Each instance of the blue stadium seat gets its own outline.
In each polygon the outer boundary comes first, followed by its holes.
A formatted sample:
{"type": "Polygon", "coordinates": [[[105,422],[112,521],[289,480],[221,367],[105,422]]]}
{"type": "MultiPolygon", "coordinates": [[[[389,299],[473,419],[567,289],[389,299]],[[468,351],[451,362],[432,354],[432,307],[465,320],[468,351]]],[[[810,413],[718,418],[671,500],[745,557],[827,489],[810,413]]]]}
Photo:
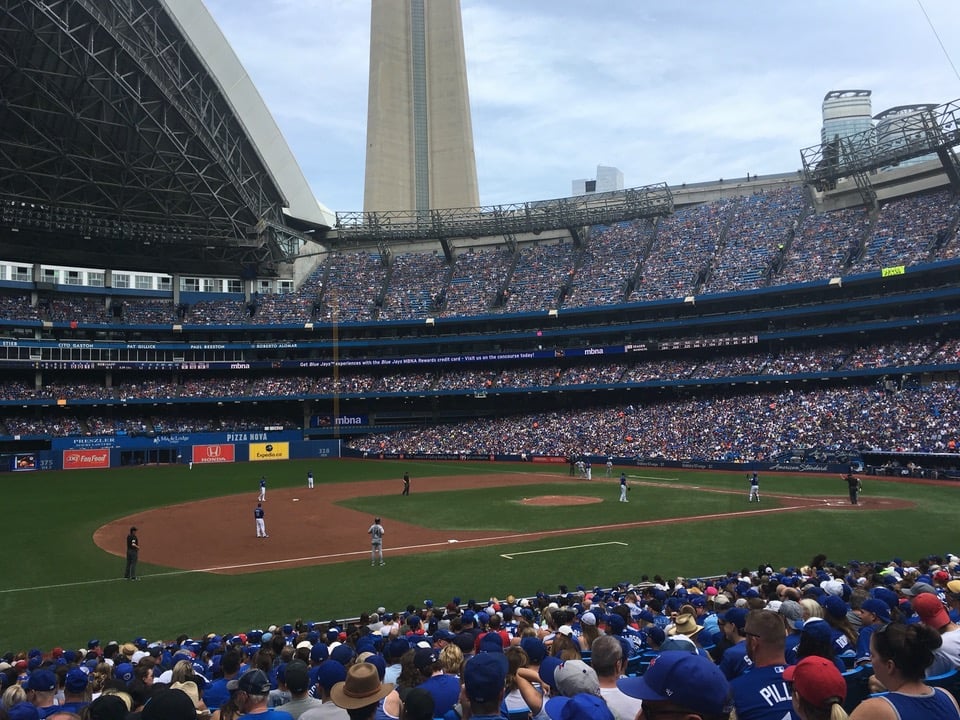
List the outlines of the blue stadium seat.
{"type": "Polygon", "coordinates": [[[509,712],[505,714],[506,720],[530,720],[531,715],[529,710],[515,710],[509,712]]]}
{"type": "Polygon", "coordinates": [[[847,670],[851,670],[855,668],[856,656],[856,652],[853,650],[847,650],[837,656],[844,664],[847,670]]]}
{"type": "Polygon", "coordinates": [[[944,673],[925,678],[925,683],[932,687],[940,687],[950,692],[956,699],[960,691],[960,672],[956,667],[944,673]]]}
{"type": "Polygon", "coordinates": [[[874,673],[871,665],[862,665],[842,674],[846,683],[847,689],[846,699],[843,705],[848,714],[865,699],[870,695],[868,683],[869,677],[874,673]]]}

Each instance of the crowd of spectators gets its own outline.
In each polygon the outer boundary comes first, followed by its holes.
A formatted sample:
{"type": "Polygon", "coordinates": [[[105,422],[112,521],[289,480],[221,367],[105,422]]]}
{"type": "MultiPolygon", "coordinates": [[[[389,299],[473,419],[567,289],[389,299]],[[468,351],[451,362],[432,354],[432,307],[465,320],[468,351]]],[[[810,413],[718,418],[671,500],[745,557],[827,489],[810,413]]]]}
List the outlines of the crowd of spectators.
{"type": "Polygon", "coordinates": [[[907,266],[927,262],[941,238],[948,230],[957,215],[956,198],[950,190],[941,190],[936,192],[899,199],[882,205],[871,238],[867,241],[863,254],[854,264],[851,274],[901,265],[907,266]]]}
{"type": "Polygon", "coordinates": [[[743,199],[732,207],[731,219],[723,235],[722,251],[718,254],[703,292],[709,293],[732,292],[758,288],[766,285],[768,276],[781,249],[789,243],[790,235],[799,224],[805,202],[801,188],[793,188],[755,194],[743,199]]]}
{"type": "Polygon", "coordinates": [[[349,446],[366,453],[433,453],[455,455],[490,455],[497,454],[558,456],[572,453],[672,460],[735,461],[770,461],[796,447],[816,447],[855,454],[867,450],[902,452],[955,452],[960,435],[960,389],[956,383],[938,382],[925,387],[891,391],[882,386],[789,390],[742,395],[662,400],[637,407],[621,405],[585,409],[532,412],[518,416],[479,419],[462,423],[406,429],[394,432],[356,436],[349,441],[349,446]]]}
{"type": "Polygon", "coordinates": [[[778,353],[764,352],[744,346],[705,356],[644,358],[630,362],[589,362],[562,366],[555,363],[525,367],[484,367],[453,365],[429,370],[380,371],[348,369],[322,374],[183,374],[179,380],[160,377],[158,373],[112,374],[110,386],[92,380],[89,372],[83,376],[50,373],[39,388],[17,378],[0,382],[0,399],[11,401],[27,399],[156,399],[293,397],[341,394],[395,393],[502,388],[535,389],[552,386],[614,385],[687,379],[709,379],[750,376],[773,377],[780,375],[887,368],[900,369],[957,363],[960,340],[929,338],[912,340],[905,339],[856,345],[848,343],[799,349],[785,348],[778,353]]]}
{"type": "Polygon", "coordinates": [[[557,591],[476,600],[420,601],[406,604],[396,597],[345,620],[277,620],[252,629],[155,639],[140,637],[101,644],[96,638],[80,648],[7,650],[0,660],[0,718],[14,720],[121,719],[131,712],[145,720],[189,720],[261,714],[282,720],[333,718],[427,720],[475,717],[550,720],[637,720],[667,714],[711,720],[781,718],[866,720],[898,707],[900,717],[960,718],[955,683],[960,661],[960,558],[950,553],[917,559],[834,562],[821,554],[793,566],[775,568],[765,563],[708,577],[642,575],[611,587],[559,586],[557,591]],[[914,705],[924,712],[906,715],[914,705]]]}
{"type": "Polygon", "coordinates": [[[561,242],[557,244],[539,244],[521,249],[507,288],[504,293],[503,313],[516,313],[552,309],[558,307],[560,296],[560,290],[572,279],[577,252],[571,242],[561,242]]]}
{"type": "Polygon", "coordinates": [[[737,201],[723,200],[712,203],[678,210],[672,215],[662,219],[658,225],[655,240],[648,255],[643,263],[636,287],[629,297],[630,303],[669,298],[680,298],[695,294],[698,285],[713,261],[719,246],[721,234],[730,217],[730,209],[737,201]]]}
{"type": "Polygon", "coordinates": [[[505,282],[513,257],[509,249],[501,247],[492,249],[468,249],[457,255],[450,282],[446,289],[444,302],[438,316],[445,317],[471,316],[490,312],[497,300],[498,294],[505,282]]]}
{"type": "Polygon", "coordinates": [[[621,303],[625,301],[627,291],[654,237],[655,225],[653,220],[645,219],[629,223],[625,222],[607,227],[594,228],[581,257],[568,293],[563,302],[565,308],[589,307],[621,303]]]}
{"type": "MultiPolygon", "coordinates": [[[[959,421],[954,385],[938,382],[921,389],[907,387],[896,393],[878,386],[751,394],[752,385],[744,385],[736,396],[678,399],[645,405],[642,413],[625,413],[622,407],[478,420],[458,428],[443,426],[354,439],[353,443],[363,451],[504,454],[554,454],[570,446],[603,455],[664,457],[668,459],[769,460],[790,445],[821,446],[853,451],[867,448],[932,452],[952,449],[959,421]],[[672,414],[705,419],[712,428],[712,439],[671,420],[672,414]],[[521,430],[512,434],[505,429],[512,424],[521,430]],[[509,442],[498,444],[505,434],[509,442]]],[[[627,387],[633,384],[720,378],[762,378],[785,374],[819,374],[830,371],[920,367],[960,360],[960,340],[907,340],[786,350],[776,354],[734,347],[719,355],[608,363],[595,362],[490,368],[473,366],[382,372],[354,370],[332,374],[265,374],[254,376],[192,373],[170,380],[142,374],[113,374],[111,386],[56,373],[38,388],[17,379],[0,382],[0,397],[15,403],[27,399],[162,400],[179,399],[270,400],[379,393],[558,389],[585,386],[627,387]]],[[[14,414],[0,421],[2,435],[92,435],[111,430],[111,422],[91,423],[67,408],[36,408],[37,417],[14,414]]],[[[134,418],[126,420],[135,432],[225,429],[227,420],[196,418],[150,421],[134,418]]],[[[234,428],[263,424],[261,418],[229,420],[234,428]]],[[[284,427],[302,428],[303,417],[283,419],[284,427]]]]}
{"type": "Polygon", "coordinates": [[[784,258],[782,270],[775,279],[775,284],[791,284],[842,276],[845,262],[855,253],[869,227],[870,222],[869,215],[865,209],[856,207],[808,217],[799,229],[784,258]]]}
{"type": "MultiPolygon", "coordinates": [[[[940,382],[927,386],[893,392],[879,386],[759,393],[750,395],[696,399],[672,399],[640,406],[618,405],[577,410],[531,412],[527,414],[359,436],[349,441],[350,446],[365,452],[408,453],[554,455],[570,452],[675,460],[768,461],[796,447],[819,447],[837,451],[955,452],[960,429],[960,399],[956,384],[940,382]]],[[[0,426],[6,436],[22,435],[79,436],[118,432],[192,432],[248,429],[272,425],[293,429],[302,428],[303,417],[259,417],[248,414],[196,413],[185,417],[169,414],[141,417],[133,407],[113,418],[94,414],[91,418],[63,407],[29,416],[22,413],[3,416],[0,426]]]]}
{"type": "Polygon", "coordinates": [[[391,265],[390,285],[378,317],[383,320],[421,318],[437,314],[437,306],[436,299],[443,289],[449,268],[442,254],[437,252],[422,252],[396,254],[391,265]]]}
{"type": "Polygon", "coordinates": [[[112,300],[117,310],[103,297],[0,294],[0,310],[6,319],[99,324],[265,325],[283,323],[389,320],[524,312],[678,298],[695,294],[728,292],[816,280],[956,257],[959,205],[953,192],[944,190],[886,201],[875,215],[860,207],[816,214],[806,205],[800,188],[780,190],[684,208],[656,221],[645,219],[592,229],[581,247],[565,241],[536,242],[492,249],[458,249],[452,268],[439,251],[394,252],[387,258],[376,252],[332,252],[294,292],[254,294],[249,299],[205,300],[174,306],[172,299],[127,297],[112,300]]]}

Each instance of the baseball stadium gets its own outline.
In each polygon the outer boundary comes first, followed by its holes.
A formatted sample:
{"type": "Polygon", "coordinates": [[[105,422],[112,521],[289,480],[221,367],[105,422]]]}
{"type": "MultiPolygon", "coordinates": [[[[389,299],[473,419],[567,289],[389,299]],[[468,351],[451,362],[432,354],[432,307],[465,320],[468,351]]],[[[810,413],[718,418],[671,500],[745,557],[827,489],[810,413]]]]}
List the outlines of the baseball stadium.
{"type": "Polygon", "coordinates": [[[456,129],[468,161],[435,171],[435,196],[418,186],[421,146],[396,153],[391,128],[369,126],[389,160],[368,161],[382,177],[400,165],[411,184],[409,200],[394,183],[369,183],[365,210],[333,213],[315,198],[269,112],[203,4],[181,0],[4,0],[0,20],[0,165],[0,450],[6,578],[0,587],[3,688],[39,667],[69,665],[124,649],[166,660],[189,655],[198,675],[214,680],[214,657],[236,647],[252,662],[269,645],[287,659],[301,646],[386,638],[384,614],[433,633],[454,615],[508,605],[536,625],[544,608],[611,607],[629,600],[675,613],[682,600],[725,593],[734,602],[791,588],[809,598],[836,581],[855,594],[879,585],[905,592],[926,582],[957,615],[956,483],[960,480],[960,162],[960,99],[910,108],[868,129],[797,149],[801,170],[677,186],[657,182],[624,190],[482,207],[477,200],[472,140],[456,129]],[[374,521],[383,528],[382,557],[370,554],[374,521]]]}

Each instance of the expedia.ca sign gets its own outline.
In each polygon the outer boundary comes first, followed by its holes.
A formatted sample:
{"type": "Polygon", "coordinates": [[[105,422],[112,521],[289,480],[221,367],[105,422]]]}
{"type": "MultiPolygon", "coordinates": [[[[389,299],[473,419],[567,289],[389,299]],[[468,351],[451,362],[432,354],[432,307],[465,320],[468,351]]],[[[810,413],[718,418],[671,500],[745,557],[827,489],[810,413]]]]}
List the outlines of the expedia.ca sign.
{"type": "Polygon", "coordinates": [[[249,446],[249,461],[257,461],[284,460],[289,459],[289,442],[275,442],[273,443],[251,443],[249,446]]]}

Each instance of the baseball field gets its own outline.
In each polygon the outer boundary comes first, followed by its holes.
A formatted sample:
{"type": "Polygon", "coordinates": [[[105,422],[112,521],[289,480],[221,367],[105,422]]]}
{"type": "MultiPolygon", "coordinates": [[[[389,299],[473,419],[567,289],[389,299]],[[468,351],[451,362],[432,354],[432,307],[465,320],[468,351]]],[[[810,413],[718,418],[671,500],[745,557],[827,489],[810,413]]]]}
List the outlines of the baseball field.
{"type": "Polygon", "coordinates": [[[320,621],[350,617],[382,605],[395,610],[424,602],[557,592],[560,585],[609,585],[655,574],[697,577],[768,564],[778,567],[805,564],[819,552],[836,561],[906,558],[960,551],[955,518],[958,489],[954,483],[865,477],[860,506],[850,507],[844,481],[838,476],[761,473],[761,503],[748,503],[746,474],[629,467],[607,479],[600,467],[591,481],[569,478],[567,467],[551,465],[358,460],[328,460],[239,464],[147,467],[111,470],[5,474],[3,490],[3,581],[0,590],[0,651],[86,645],[89,640],[171,639],[180,634],[229,633],[302,619],[320,621]],[[131,524],[137,526],[141,544],[138,582],[124,581],[124,539],[131,524]],[[386,566],[371,567],[367,530],[375,515],[383,518],[386,566]],[[270,538],[256,539],[253,516],[261,474],[267,476],[266,524],[270,538]],[[617,476],[626,469],[631,485],[628,503],[620,503],[617,476]],[[412,475],[412,495],[401,498],[403,472],[412,475]],[[314,490],[305,487],[308,469],[317,477],[314,490]]]}

